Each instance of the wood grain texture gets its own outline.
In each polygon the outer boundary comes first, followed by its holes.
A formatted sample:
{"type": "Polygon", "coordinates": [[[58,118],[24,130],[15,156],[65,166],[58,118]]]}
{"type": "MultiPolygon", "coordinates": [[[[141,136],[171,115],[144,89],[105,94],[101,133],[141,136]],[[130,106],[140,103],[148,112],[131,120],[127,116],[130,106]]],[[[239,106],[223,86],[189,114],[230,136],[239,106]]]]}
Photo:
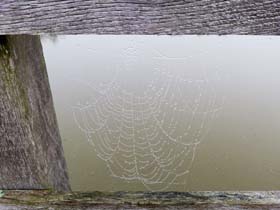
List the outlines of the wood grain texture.
{"type": "Polygon", "coordinates": [[[213,210],[222,209],[226,210],[257,209],[261,210],[264,209],[280,209],[279,192],[211,192],[120,192],[112,193],[90,192],[76,192],[64,194],[56,194],[46,191],[8,191],[0,200],[0,209],[19,210],[37,210],[41,209],[58,210],[107,210],[112,209],[147,210],[145,209],[168,210],[204,209],[213,210]]]}
{"type": "Polygon", "coordinates": [[[212,34],[236,34],[269,35],[280,35],[280,0],[171,0],[63,0],[0,0],[0,34],[105,34],[212,34]]]}
{"type": "Polygon", "coordinates": [[[0,189],[46,189],[50,188],[61,191],[69,190],[68,179],[61,141],[59,133],[50,90],[47,73],[40,40],[39,36],[22,35],[16,36],[0,36],[0,189]]]}

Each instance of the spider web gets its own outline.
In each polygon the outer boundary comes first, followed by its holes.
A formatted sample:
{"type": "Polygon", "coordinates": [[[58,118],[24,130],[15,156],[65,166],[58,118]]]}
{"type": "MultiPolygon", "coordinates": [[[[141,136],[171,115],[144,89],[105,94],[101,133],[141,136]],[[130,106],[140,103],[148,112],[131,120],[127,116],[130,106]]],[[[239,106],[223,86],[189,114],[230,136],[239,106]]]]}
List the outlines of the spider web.
{"type": "MultiPolygon", "coordinates": [[[[169,57],[157,51],[152,58],[154,64],[147,68],[149,72],[149,79],[141,84],[141,77],[131,81],[123,75],[137,75],[134,69],[138,65],[137,61],[141,60],[141,56],[135,47],[129,47],[124,50],[119,64],[116,68],[115,75],[111,81],[95,86],[87,84],[91,91],[90,101],[85,104],[78,103],[73,108],[74,121],[93,147],[98,157],[103,160],[112,176],[123,180],[140,182],[149,190],[165,190],[173,185],[186,184],[182,180],[190,171],[194,160],[197,147],[209,132],[209,125],[217,113],[222,108],[218,104],[217,94],[211,80],[218,78],[209,76],[203,71],[196,75],[186,74],[187,70],[183,69],[182,73],[174,72],[165,64],[171,60],[175,62],[185,61],[187,58],[169,57]]],[[[140,62],[145,62],[146,57],[140,62]]]]}

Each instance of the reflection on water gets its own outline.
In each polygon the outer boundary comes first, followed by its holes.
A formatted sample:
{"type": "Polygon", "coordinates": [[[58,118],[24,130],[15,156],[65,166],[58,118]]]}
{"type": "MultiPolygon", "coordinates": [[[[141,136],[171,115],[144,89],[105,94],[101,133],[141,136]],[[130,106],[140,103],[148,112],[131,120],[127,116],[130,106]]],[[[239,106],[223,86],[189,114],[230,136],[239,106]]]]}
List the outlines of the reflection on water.
{"type": "Polygon", "coordinates": [[[278,163],[279,128],[280,115],[277,111],[279,105],[280,77],[278,70],[277,52],[280,48],[279,37],[242,37],[238,36],[222,37],[209,36],[205,37],[187,36],[174,37],[164,36],[62,36],[54,42],[43,40],[43,45],[61,133],[63,140],[73,190],[104,190],[109,191],[128,190],[250,190],[279,189],[280,167],[278,163]]]}

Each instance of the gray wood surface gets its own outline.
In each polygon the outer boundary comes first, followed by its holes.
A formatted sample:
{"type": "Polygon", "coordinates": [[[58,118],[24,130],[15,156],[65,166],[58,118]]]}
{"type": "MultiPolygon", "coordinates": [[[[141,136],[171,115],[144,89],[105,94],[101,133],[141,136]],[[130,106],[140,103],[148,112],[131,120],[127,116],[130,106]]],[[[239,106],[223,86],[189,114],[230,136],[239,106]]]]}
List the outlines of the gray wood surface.
{"type": "Polygon", "coordinates": [[[63,191],[69,189],[68,179],[61,141],[59,133],[50,90],[47,73],[40,40],[38,36],[23,35],[15,36],[0,36],[0,189],[46,189],[50,188],[63,191]]]}
{"type": "Polygon", "coordinates": [[[262,210],[267,209],[271,210],[280,208],[279,192],[239,192],[235,191],[231,192],[120,192],[112,193],[90,192],[81,192],[62,194],[56,194],[46,191],[7,191],[0,200],[0,209],[19,210],[35,210],[39,209],[60,210],[103,210],[115,209],[144,210],[148,209],[167,210],[205,209],[226,210],[257,209],[262,210]]]}
{"type": "Polygon", "coordinates": [[[280,34],[280,0],[173,0],[66,0],[0,0],[0,34],[42,34],[46,33],[59,34],[164,34],[235,34],[276,35],[280,34]]]}

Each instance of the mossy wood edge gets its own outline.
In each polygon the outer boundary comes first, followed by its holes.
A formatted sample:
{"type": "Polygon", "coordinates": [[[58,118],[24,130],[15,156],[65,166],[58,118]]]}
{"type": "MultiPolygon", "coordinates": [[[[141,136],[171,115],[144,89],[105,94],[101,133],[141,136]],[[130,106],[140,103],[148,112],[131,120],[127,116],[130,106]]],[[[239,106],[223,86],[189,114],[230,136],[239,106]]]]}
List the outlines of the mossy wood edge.
{"type": "Polygon", "coordinates": [[[26,0],[22,1],[14,0],[2,0],[0,3],[0,34],[243,34],[266,35],[280,35],[280,0],[191,0],[187,1],[179,0],[175,1],[165,0],[98,0],[53,0],[49,1],[39,0],[26,0]]]}
{"type": "Polygon", "coordinates": [[[50,89],[48,79],[42,48],[39,36],[23,35],[13,35],[11,36],[0,36],[0,164],[0,189],[52,189],[62,191],[69,190],[68,178],[61,140],[59,133],[50,89]]]}
{"type": "Polygon", "coordinates": [[[91,192],[82,192],[59,194],[54,193],[51,191],[5,191],[5,195],[0,200],[0,209],[21,210],[26,209],[33,210],[37,209],[68,210],[113,209],[197,209],[254,209],[280,209],[280,199],[279,201],[280,192],[273,191],[261,192],[179,192],[117,192],[113,193],[91,192]]]}

